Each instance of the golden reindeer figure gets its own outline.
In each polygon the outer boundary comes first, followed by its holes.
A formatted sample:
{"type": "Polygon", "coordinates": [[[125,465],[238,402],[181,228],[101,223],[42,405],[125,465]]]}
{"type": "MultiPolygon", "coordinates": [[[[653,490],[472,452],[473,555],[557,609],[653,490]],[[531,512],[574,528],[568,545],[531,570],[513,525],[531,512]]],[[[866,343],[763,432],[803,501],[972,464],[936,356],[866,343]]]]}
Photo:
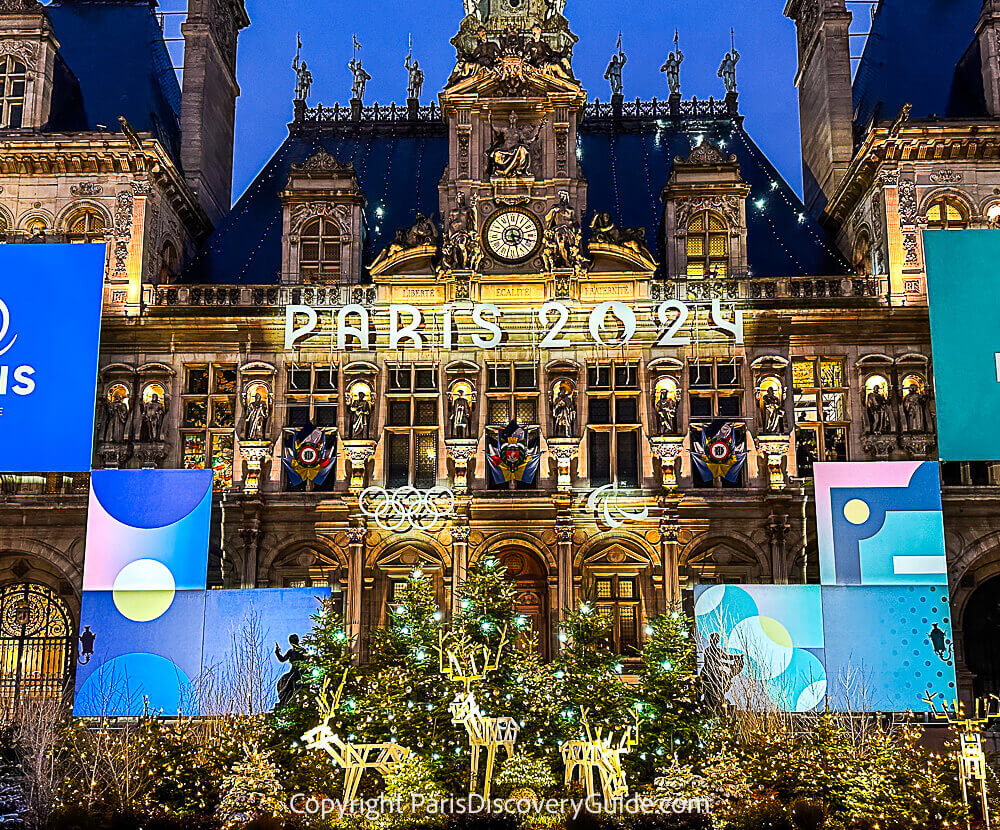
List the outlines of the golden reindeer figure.
{"type": "Polygon", "coordinates": [[[321,725],[302,736],[307,748],[323,750],[332,758],[334,765],[345,770],[343,804],[354,802],[362,775],[366,769],[372,769],[384,776],[393,766],[408,758],[411,751],[395,743],[362,744],[348,743],[332,732],[329,725],[339,706],[347,678],[346,671],[332,702],[328,695],[329,677],[324,683],[320,698],[320,709],[323,716],[321,725]]]}
{"type": "Polygon", "coordinates": [[[598,773],[605,802],[612,802],[627,797],[629,792],[626,778],[621,765],[621,756],[628,753],[637,745],[639,729],[639,713],[632,713],[635,720],[634,726],[626,728],[617,744],[614,743],[614,729],[603,735],[604,728],[600,727],[595,731],[589,723],[587,709],[580,707],[585,739],[564,742],[560,747],[565,767],[565,786],[569,786],[578,769],[589,799],[596,794],[594,772],[598,773]]]}
{"type": "Polygon", "coordinates": [[[491,657],[490,650],[486,647],[470,651],[463,640],[454,649],[445,649],[443,635],[439,632],[440,671],[446,676],[463,684],[465,693],[459,692],[449,707],[453,724],[465,726],[471,744],[470,793],[477,792],[480,751],[485,748],[487,752],[485,781],[483,787],[483,799],[489,800],[497,750],[501,745],[505,748],[509,758],[513,754],[519,731],[518,723],[511,717],[486,717],[482,712],[471,689],[473,682],[481,681],[498,668],[500,656],[507,639],[505,628],[495,655],[491,657]],[[481,664],[477,663],[477,654],[481,654],[481,664]]]}
{"type": "Polygon", "coordinates": [[[970,791],[974,791],[978,798],[986,828],[990,829],[990,819],[987,795],[987,779],[986,760],[982,745],[982,729],[992,720],[1000,716],[1000,698],[994,695],[975,701],[975,717],[968,716],[963,703],[957,700],[948,703],[939,693],[928,694],[922,700],[929,705],[936,719],[946,721],[954,732],[958,733],[960,741],[958,756],[961,788],[965,805],[970,806],[970,791]],[[941,711],[937,709],[936,700],[942,697],[941,711]]]}

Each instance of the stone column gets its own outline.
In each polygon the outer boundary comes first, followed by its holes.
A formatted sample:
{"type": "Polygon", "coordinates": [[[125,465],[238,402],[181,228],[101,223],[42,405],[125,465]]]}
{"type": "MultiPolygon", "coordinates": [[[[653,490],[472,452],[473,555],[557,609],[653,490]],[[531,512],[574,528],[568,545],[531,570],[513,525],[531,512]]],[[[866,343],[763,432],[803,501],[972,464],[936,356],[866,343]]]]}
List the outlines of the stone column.
{"type": "Polygon", "coordinates": [[[578,458],[582,439],[578,438],[549,438],[547,442],[548,452],[557,462],[557,488],[560,493],[569,493],[572,488],[572,471],[571,466],[573,461],[578,458]]]}
{"type": "Polygon", "coordinates": [[[666,610],[680,602],[681,598],[679,579],[679,556],[680,552],[679,537],[680,527],[675,516],[665,516],[661,519],[659,528],[661,535],[661,560],[663,572],[664,592],[666,610]]]}
{"type": "Polygon", "coordinates": [[[790,570],[786,555],[786,537],[791,528],[787,515],[772,514],[765,529],[769,542],[773,584],[789,584],[790,570]]]}
{"type": "Polygon", "coordinates": [[[460,586],[465,579],[468,563],[468,543],[470,536],[470,528],[466,525],[458,525],[451,528],[452,546],[452,575],[451,608],[454,615],[458,610],[458,595],[460,586]]]}
{"type": "Polygon", "coordinates": [[[558,555],[558,617],[560,621],[564,619],[565,609],[573,607],[573,540],[575,532],[575,528],[571,520],[562,520],[556,526],[557,545],[558,555]]]}
{"type": "Polygon", "coordinates": [[[349,542],[349,560],[347,601],[345,610],[347,634],[351,642],[356,656],[360,651],[360,643],[362,612],[362,588],[364,561],[364,556],[367,528],[365,524],[349,527],[347,531],[349,542]]]}

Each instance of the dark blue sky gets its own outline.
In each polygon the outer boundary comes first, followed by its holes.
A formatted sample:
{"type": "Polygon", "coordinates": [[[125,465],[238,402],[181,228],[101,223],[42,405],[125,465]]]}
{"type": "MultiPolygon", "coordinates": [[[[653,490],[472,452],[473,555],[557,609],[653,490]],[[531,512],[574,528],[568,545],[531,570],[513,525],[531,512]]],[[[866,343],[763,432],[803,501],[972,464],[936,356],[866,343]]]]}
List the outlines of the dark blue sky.
{"type": "MultiPolygon", "coordinates": [[[[460,0],[246,0],[252,24],[240,38],[239,77],[243,95],[238,104],[234,196],[240,195],[286,136],[291,113],[294,78],[290,66],[294,54],[296,32],[301,30],[305,57],[315,78],[311,103],[347,103],[351,79],[346,65],[352,56],[352,33],[362,42],[362,60],[372,77],[365,103],[403,102],[407,80],[403,65],[409,34],[413,35],[415,56],[426,71],[425,100],[439,91],[454,65],[454,50],[449,42],[456,32],[463,12],[460,0]]],[[[579,39],[573,66],[592,98],[609,99],[609,89],[603,75],[621,29],[629,59],[625,74],[625,97],[666,98],[668,86],[658,70],[671,47],[675,28],[679,28],[685,59],[682,77],[685,98],[725,94],[716,72],[730,42],[730,27],[734,28],[742,60],[739,66],[741,105],[749,132],[795,189],[801,191],[797,96],[794,86],[795,44],[794,25],[781,15],[784,0],[568,0],[566,14],[579,39]]],[[[184,0],[161,0],[161,10],[184,9],[184,0]]],[[[167,24],[168,35],[175,34],[180,20],[172,17],[167,24]]]]}

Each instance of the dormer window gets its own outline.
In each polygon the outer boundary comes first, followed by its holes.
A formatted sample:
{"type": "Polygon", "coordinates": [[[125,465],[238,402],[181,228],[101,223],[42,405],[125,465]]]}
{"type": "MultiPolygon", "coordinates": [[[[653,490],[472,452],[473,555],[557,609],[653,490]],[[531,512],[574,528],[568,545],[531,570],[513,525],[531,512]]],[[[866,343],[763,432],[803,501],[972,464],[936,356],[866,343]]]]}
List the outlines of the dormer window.
{"type": "Polygon", "coordinates": [[[692,218],[688,226],[687,245],[687,277],[697,279],[706,277],[719,278],[727,278],[729,269],[729,230],[725,221],[715,213],[705,211],[697,214],[692,218]]]}
{"type": "Polygon", "coordinates": [[[25,64],[8,54],[0,59],[0,117],[0,128],[17,129],[23,127],[26,86],[27,82],[27,70],[25,64]]]}
{"type": "Polygon", "coordinates": [[[303,284],[339,282],[342,271],[342,250],[341,232],[336,222],[326,217],[318,217],[306,223],[302,229],[300,239],[300,270],[303,284]]]}

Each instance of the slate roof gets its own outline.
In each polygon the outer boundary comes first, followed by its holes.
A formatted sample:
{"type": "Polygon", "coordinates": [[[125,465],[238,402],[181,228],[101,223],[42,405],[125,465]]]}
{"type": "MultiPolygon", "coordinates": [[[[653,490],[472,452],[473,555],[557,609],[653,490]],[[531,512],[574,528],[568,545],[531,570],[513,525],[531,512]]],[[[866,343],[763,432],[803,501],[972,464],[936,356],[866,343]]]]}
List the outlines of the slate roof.
{"type": "MultiPolygon", "coordinates": [[[[650,118],[615,124],[609,120],[582,122],[577,153],[589,185],[587,225],[595,211],[608,211],[622,227],[646,227],[648,243],[664,262],[661,191],[667,182],[674,157],[687,155],[699,141],[708,140],[737,155],[745,181],[752,187],[747,209],[750,276],[829,276],[846,274],[849,268],[818,224],[808,217],[800,200],[744,130],[739,118],[706,119],[693,122],[666,122],[650,118]]],[[[294,129],[187,268],[182,280],[189,283],[269,285],[280,281],[282,210],[278,195],[285,186],[290,168],[322,149],[355,166],[366,199],[364,263],[369,263],[392,239],[398,229],[411,226],[416,213],[435,214],[439,207],[438,184],[449,160],[445,125],[423,123],[417,128],[400,124],[393,134],[374,132],[338,124],[304,133],[294,129]]]]}
{"type": "Polygon", "coordinates": [[[854,81],[855,127],[860,136],[873,121],[893,120],[907,102],[913,105],[911,119],[987,117],[980,65],[980,52],[974,30],[982,8],[982,0],[881,0],[854,81]]]}
{"type": "Polygon", "coordinates": [[[155,12],[155,4],[147,0],[55,0],[45,7],[60,45],[53,95],[53,111],[47,129],[51,131],[121,131],[117,116],[124,115],[135,131],[154,134],[177,161],[179,156],[181,91],[155,12]]]}

